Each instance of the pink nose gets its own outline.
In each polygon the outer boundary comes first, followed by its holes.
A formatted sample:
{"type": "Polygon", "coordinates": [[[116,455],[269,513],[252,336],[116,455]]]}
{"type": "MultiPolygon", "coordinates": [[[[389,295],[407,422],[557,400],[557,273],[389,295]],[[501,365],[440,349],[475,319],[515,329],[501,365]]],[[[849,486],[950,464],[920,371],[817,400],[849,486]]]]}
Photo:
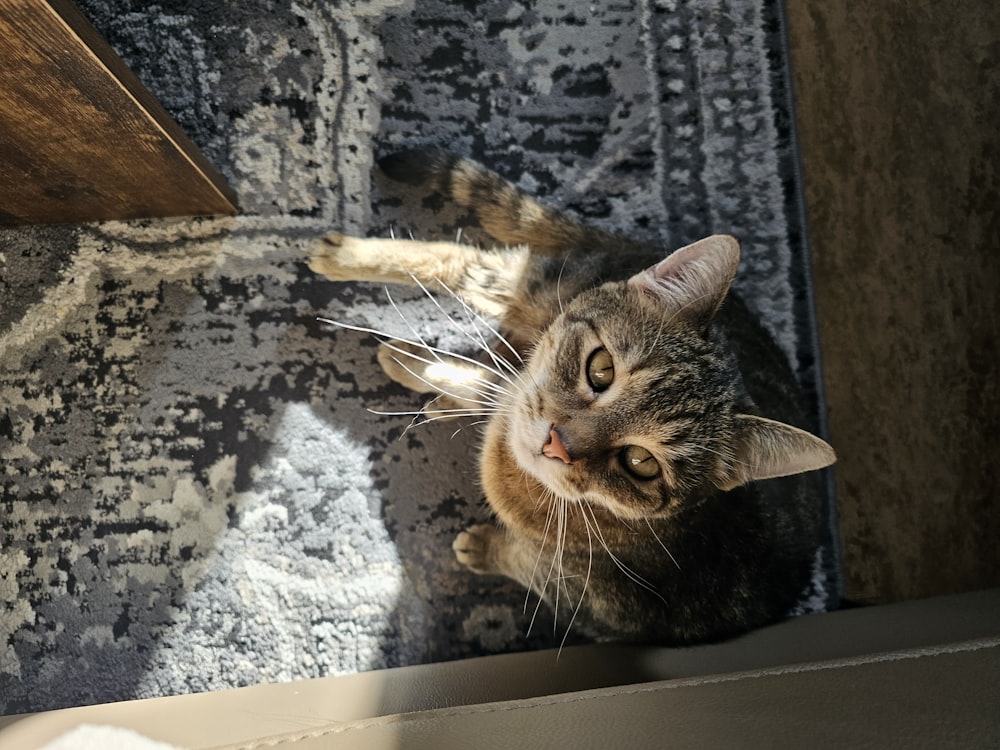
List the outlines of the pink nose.
{"type": "Polygon", "coordinates": [[[550,430],[548,441],[543,445],[542,452],[547,458],[559,459],[567,464],[571,464],[571,458],[557,431],[554,428],[550,430]]]}

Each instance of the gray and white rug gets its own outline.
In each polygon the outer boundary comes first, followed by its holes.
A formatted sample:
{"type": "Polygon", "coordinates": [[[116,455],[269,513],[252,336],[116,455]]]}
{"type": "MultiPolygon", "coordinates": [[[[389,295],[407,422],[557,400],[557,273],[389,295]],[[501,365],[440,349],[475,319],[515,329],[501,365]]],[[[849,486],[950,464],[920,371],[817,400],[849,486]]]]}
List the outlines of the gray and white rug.
{"type": "MultiPolygon", "coordinates": [[[[82,9],[239,192],[239,217],[1,230],[0,239],[0,712],[7,713],[288,680],[559,644],[562,634],[538,625],[526,636],[525,594],[517,586],[464,573],[452,560],[450,540],[464,525],[487,518],[475,475],[476,430],[437,424],[406,431],[409,418],[372,415],[367,409],[406,410],[420,400],[386,381],[374,360],[374,340],[319,324],[320,315],[365,325],[399,326],[379,287],[335,285],[313,277],[303,263],[310,238],[330,228],[377,236],[395,232],[452,237],[464,218],[396,188],[373,173],[374,159],[397,148],[439,144],[488,163],[546,200],[608,229],[634,233],[671,249],[718,230],[741,237],[745,260],[737,286],[777,336],[821,412],[808,275],[792,139],[780,8],[765,0],[639,0],[610,3],[285,0],[82,0],[82,9]]],[[[836,562],[831,539],[803,608],[824,607],[836,593],[836,562]]],[[[430,304],[401,291],[395,298],[428,334],[440,328],[430,304]]]]}

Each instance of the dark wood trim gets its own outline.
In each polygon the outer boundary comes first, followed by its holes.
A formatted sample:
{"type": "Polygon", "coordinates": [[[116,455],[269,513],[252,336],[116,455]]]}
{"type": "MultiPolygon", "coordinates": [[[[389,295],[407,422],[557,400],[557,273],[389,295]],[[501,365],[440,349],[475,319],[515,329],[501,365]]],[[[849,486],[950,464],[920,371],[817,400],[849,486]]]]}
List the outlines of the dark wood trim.
{"type": "Polygon", "coordinates": [[[111,219],[236,213],[236,194],[70,0],[4,0],[0,14],[0,224],[80,222],[111,219]]]}

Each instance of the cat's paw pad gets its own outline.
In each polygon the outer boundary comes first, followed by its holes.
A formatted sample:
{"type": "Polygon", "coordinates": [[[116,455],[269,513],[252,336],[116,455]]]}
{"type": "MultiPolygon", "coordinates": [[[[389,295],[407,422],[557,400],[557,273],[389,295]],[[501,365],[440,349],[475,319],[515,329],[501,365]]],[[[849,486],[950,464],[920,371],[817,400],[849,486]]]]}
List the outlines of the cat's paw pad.
{"type": "Polygon", "coordinates": [[[331,232],[318,239],[312,246],[310,256],[307,264],[312,271],[335,281],[348,281],[356,278],[354,257],[357,252],[361,240],[336,232],[331,232]]]}
{"type": "Polygon", "coordinates": [[[486,574],[495,572],[495,566],[492,561],[491,551],[500,532],[497,528],[489,525],[475,525],[458,534],[452,545],[457,561],[472,571],[479,574],[486,574]]]}

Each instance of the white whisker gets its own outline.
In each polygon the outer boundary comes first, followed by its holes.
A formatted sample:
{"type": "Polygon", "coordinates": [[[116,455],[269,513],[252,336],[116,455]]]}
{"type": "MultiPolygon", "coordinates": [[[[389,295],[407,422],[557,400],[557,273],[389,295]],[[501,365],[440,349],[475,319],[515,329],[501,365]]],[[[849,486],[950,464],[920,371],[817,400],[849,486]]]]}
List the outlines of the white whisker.
{"type": "Polygon", "coordinates": [[[604,538],[599,526],[596,515],[589,502],[584,500],[586,509],[589,509],[594,526],[594,530],[601,545],[614,563],[625,576],[641,587],[653,594],[666,604],[667,602],[652,585],[651,583],[634,571],[632,570],[611,551],[604,538]]]}
{"type": "MultiPolygon", "coordinates": [[[[413,418],[409,424],[404,428],[403,432],[400,436],[400,439],[413,428],[426,425],[434,422],[455,418],[450,416],[439,416],[420,419],[425,416],[420,412],[414,413],[413,418]]],[[[488,423],[488,420],[480,420],[460,426],[452,435],[450,439],[454,437],[465,428],[488,423]]],[[[380,412],[369,410],[372,414],[382,414],[380,412]]]]}
{"type": "Polygon", "coordinates": [[[461,409],[446,409],[430,410],[384,411],[370,408],[366,410],[372,414],[380,416],[397,416],[428,417],[427,421],[431,421],[431,419],[445,419],[457,417],[488,417],[497,412],[497,409],[481,409],[477,408],[461,409]]]}
{"type": "MultiPolygon", "coordinates": [[[[442,354],[448,357],[458,358],[459,355],[449,351],[429,346],[426,341],[406,317],[393,299],[387,287],[385,291],[388,300],[397,314],[407,325],[414,337],[418,340],[421,347],[430,352],[438,364],[445,365],[445,361],[441,358],[442,354]]],[[[453,326],[465,333],[441,306],[436,299],[415,275],[411,274],[411,278],[446,317],[453,326]]],[[[477,377],[475,381],[488,388],[503,393],[507,393],[503,387],[492,381],[477,377]]],[[[471,390],[484,398],[490,398],[487,394],[471,386],[467,386],[471,390]]],[[[408,352],[401,352],[428,365],[433,364],[408,352]]],[[[485,368],[502,378],[503,376],[499,367],[485,368]]],[[[493,356],[483,340],[482,347],[493,356]]],[[[478,368],[483,366],[476,360],[471,360],[478,368]]],[[[431,384],[411,371],[410,372],[427,384],[431,384]]],[[[392,347],[394,351],[400,352],[399,347],[392,347]]],[[[432,385],[434,390],[441,389],[432,385]]],[[[496,365],[496,357],[493,361],[496,365]]],[[[406,367],[396,360],[400,365],[406,367]]],[[[473,343],[477,343],[474,338],[473,343]]]]}
{"type": "MultiPolygon", "coordinates": [[[[445,317],[453,329],[461,333],[479,348],[486,352],[493,359],[494,366],[490,370],[505,380],[510,380],[502,371],[505,370],[511,374],[516,374],[516,370],[505,359],[497,357],[477,327],[473,323],[474,336],[464,327],[447,311],[442,306],[435,295],[415,276],[411,275],[412,280],[445,317]]],[[[435,282],[461,305],[467,314],[476,315],[499,340],[505,341],[501,335],[471,309],[461,296],[454,292],[440,279],[434,278],[435,282]]]]}
{"type": "Polygon", "coordinates": [[[385,411],[368,409],[369,412],[383,416],[404,416],[425,415],[429,414],[438,415],[485,416],[498,411],[496,408],[483,409],[470,407],[470,408],[428,409],[401,411],[385,411]]]}
{"type": "Polygon", "coordinates": [[[556,282],[556,293],[560,314],[563,314],[564,310],[561,294],[561,280],[566,266],[569,259],[569,254],[567,253],[564,257],[556,282]]]}
{"type": "MultiPolygon", "coordinates": [[[[493,336],[509,350],[522,366],[524,362],[521,356],[502,334],[498,331],[481,315],[470,307],[461,296],[452,291],[449,286],[439,279],[435,279],[436,282],[465,308],[467,312],[473,316],[487,328],[493,336]]],[[[519,371],[505,359],[501,357],[501,360],[513,375],[519,371]]]]}
{"type": "Polygon", "coordinates": [[[661,316],[659,328],[655,336],[650,339],[650,346],[643,356],[643,360],[648,359],[652,354],[660,343],[660,339],[667,322],[666,316],[661,316]]]}
{"type": "Polygon", "coordinates": [[[557,632],[558,626],[559,605],[561,592],[565,578],[565,572],[563,567],[566,535],[566,510],[565,501],[559,497],[556,532],[557,544],[554,559],[556,572],[555,587],[555,594],[553,604],[553,635],[557,632]]]}
{"type": "MultiPolygon", "coordinates": [[[[467,383],[456,383],[459,387],[466,388],[494,404],[498,403],[496,395],[507,395],[509,391],[492,381],[472,374],[467,383]],[[488,390],[481,390],[468,383],[474,383],[488,390]]],[[[391,339],[382,343],[387,348],[409,359],[431,366],[439,365],[448,366],[438,362],[433,362],[417,354],[402,348],[395,343],[397,340],[391,339]]],[[[393,357],[394,361],[431,388],[431,392],[437,392],[444,393],[439,384],[428,380],[414,372],[400,359],[393,357]]],[[[475,401],[473,399],[461,398],[461,400],[475,401]]]]}
{"type": "Polygon", "coordinates": [[[428,347],[427,343],[416,328],[402,312],[392,297],[388,287],[385,287],[384,291],[387,299],[400,319],[405,323],[413,335],[418,340],[420,346],[432,353],[436,361],[443,364],[443,361],[438,354],[428,347]]]}
{"type": "MultiPolygon", "coordinates": [[[[411,274],[411,278],[424,294],[435,306],[438,310],[447,320],[453,329],[461,333],[468,338],[474,343],[482,348],[488,348],[479,340],[471,336],[440,303],[436,295],[415,275],[411,274]]],[[[435,278],[435,280],[441,287],[461,304],[464,305],[464,301],[447,287],[443,282],[435,278]]]]}
{"type": "MultiPolygon", "coordinates": [[[[487,395],[470,388],[469,390],[475,392],[483,398],[489,400],[481,400],[465,396],[461,396],[441,388],[440,384],[436,384],[420,375],[397,358],[393,356],[393,361],[402,367],[408,373],[429,387],[432,391],[436,391],[443,395],[448,396],[462,402],[472,403],[484,406],[496,406],[496,401],[492,399],[487,395]]],[[[387,343],[385,344],[395,351],[401,351],[387,343]]],[[[412,358],[420,360],[417,356],[412,358]]],[[[412,356],[407,353],[406,356],[412,356]]]]}
{"type": "MultiPolygon", "coordinates": [[[[550,496],[548,504],[548,511],[542,537],[542,541],[532,573],[531,580],[534,585],[536,579],[537,570],[542,558],[553,519],[557,514],[557,502],[551,502],[556,499],[550,496]]],[[[545,592],[551,579],[555,556],[554,551],[551,565],[538,590],[538,598],[527,629],[527,635],[531,632],[545,596],[545,592]]],[[[530,585],[525,597],[525,611],[526,611],[531,592],[530,585]]],[[[546,489],[545,494],[551,496],[551,492],[546,489]]],[[[527,483],[527,474],[525,477],[527,483]]]]}
{"type": "MultiPolygon", "coordinates": [[[[471,358],[436,347],[431,347],[424,344],[417,345],[428,349],[434,355],[435,361],[431,361],[413,352],[405,350],[395,344],[396,341],[413,345],[413,343],[402,339],[390,339],[382,342],[389,348],[407,357],[431,366],[438,365],[449,366],[438,354],[471,364],[480,369],[495,373],[496,371],[471,358]]],[[[504,395],[509,395],[508,389],[496,382],[478,375],[466,372],[469,377],[470,382],[474,382],[491,391],[504,395]]],[[[480,395],[487,397],[485,393],[479,391],[480,395]]],[[[470,390],[475,390],[469,385],[470,390]]],[[[439,390],[435,385],[434,389],[439,390]]]]}
{"type": "Polygon", "coordinates": [[[517,374],[516,369],[512,367],[508,361],[500,356],[488,343],[480,330],[474,317],[474,313],[468,306],[463,304],[469,325],[476,335],[475,337],[463,330],[463,332],[479,346],[489,356],[495,367],[500,368],[505,368],[513,374],[517,374]]]}
{"type": "Polygon", "coordinates": [[[484,424],[488,424],[490,420],[486,419],[487,420],[480,420],[466,424],[461,426],[451,435],[449,439],[454,439],[462,430],[484,424]]]}
{"type": "Polygon", "coordinates": [[[589,522],[581,506],[580,510],[587,536],[588,544],[588,558],[587,569],[580,595],[564,634],[557,653],[558,658],[568,638],[573,625],[582,607],[588,589],[592,571],[593,555],[593,539],[589,522]]]}
{"type": "MultiPolygon", "coordinates": [[[[345,323],[319,316],[317,320],[340,328],[374,336],[390,347],[389,341],[394,340],[420,348],[425,348],[433,354],[441,354],[487,370],[501,377],[503,373],[498,373],[482,363],[470,357],[434,346],[427,345],[420,342],[392,336],[383,332],[368,327],[345,323]]],[[[395,351],[400,351],[403,355],[416,359],[420,359],[406,351],[401,350],[397,347],[393,347],[395,351]]],[[[435,364],[426,360],[422,360],[429,364],[435,364]]],[[[500,388],[495,382],[493,385],[500,388]]]]}
{"type": "Polygon", "coordinates": [[[656,533],[651,524],[648,518],[644,518],[645,522],[656,541],[666,553],[675,566],[680,572],[681,567],[674,556],[665,545],[656,533]]]}

